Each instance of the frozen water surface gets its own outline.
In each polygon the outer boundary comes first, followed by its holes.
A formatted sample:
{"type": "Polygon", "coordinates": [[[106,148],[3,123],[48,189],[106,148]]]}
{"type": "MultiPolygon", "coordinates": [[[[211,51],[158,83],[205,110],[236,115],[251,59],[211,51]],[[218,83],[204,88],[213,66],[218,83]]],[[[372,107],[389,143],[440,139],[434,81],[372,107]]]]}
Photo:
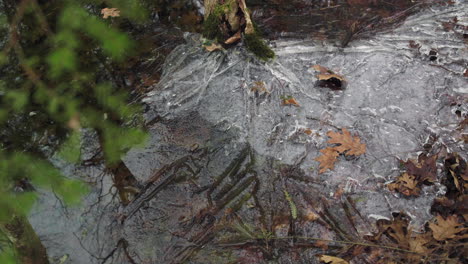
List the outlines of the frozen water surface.
{"type": "MultiPolygon", "coordinates": [[[[241,47],[209,53],[203,49],[198,35],[186,34],[187,44],[177,47],[167,59],[162,79],[143,101],[150,107],[145,116],[148,122],[157,119],[150,127],[151,138],[147,147],[130,151],[123,161],[143,184],[156,174],[159,178],[152,184],[147,184],[141,195],[125,208],[119,205],[108,177],[100,176],[100,168],[67,168],[68,175],[86,175],[97,180],[96,191],[87,197],[81,209],[63,209],[54,197],[46,194],[31,219],[52,256],[70,255],[70,263],[129,263],[128,256],[141,263],[231,263],[248,253],[232,245],[240,243],[242,235],[256,237],[269,231],[279,236],[302,236],[319,237],[327,233],[324,227],[304,220],[311,212],[322,213],[342,224],[346,231],[344,204],[351,202],[363,217],[354,231],[362,235],[372,232],[376,218],[391,218],[391,212],[405,211],[412,217],[412,226],[418,230],[431,217],[429,209],[436,194],[445,192],[440,184],[424,187],[420,198],[406,198],[388,191],[385,185],[399,175],[398,159],[416,158],[427,142],[466,156],[466,146],[458,139],[454,129],[467,113],[468,81],[462,75],[468,64],[468,46],[458,33],[444,31],[441,22],[457,17],[460,25],[468,25],[468,4],[460,2],[452,7],[427,9],[409,18],[398,29],[353,42],[344,49],[311,40],[278,40],[272,43],[278,58],[270,62],[260,62],[241,47]],[[367,153],[356,158],[339,157],[334,170],[319,174],[317,158],[321,149],[327,147],[327,131],[337,131],[345,127],[367,144],[367,153]],[[345,77],[347,81],[347,89],[335,91],[317,86],[316,72],[310,67],[319,64],[345,77]],[[290,206],[283,192],[289,193],[297,207],[298,219],[290,218],[290,206]],[[282,97],[294,97],[301,106],[282,106],[282,97]],[[266,91],[251,91],[256,82],[264,82],[266,91]],[[243,233],[237,228],[240,222],[249,227],[243,233]],[[431,49],[437,52],[436,59],[429,56],[431,49]],[[310,135],[304,133],[305,128],[313,131],[310,135]],[[56,225],[50,226],[51,217],[56,225]],[[418,47],[409,45],[412,40],[418,47]]],[[[276,259],[277,263],[314,263],[316,251],[305,249],[297,261],[278,244],[276,249],[260,253],[264,259],[276,259]]],[[[341,239],[336,233],[328,239],[341,239]]]]}

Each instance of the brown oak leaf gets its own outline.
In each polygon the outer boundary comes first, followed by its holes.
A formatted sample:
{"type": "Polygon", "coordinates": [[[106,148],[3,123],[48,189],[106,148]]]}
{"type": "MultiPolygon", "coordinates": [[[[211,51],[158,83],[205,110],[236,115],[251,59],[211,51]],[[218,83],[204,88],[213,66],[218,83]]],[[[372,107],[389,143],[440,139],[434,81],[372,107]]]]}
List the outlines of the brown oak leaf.
{"type": "Polygon", "coordinates": [[[462,224],[458,222],[458,217],[455,215],[448,216],[445,220],[441,215],[437,215],[436,217],[437,221],[429,223],[429,227],[433,232],[433,236],[435,240],[441,241],[458,237],[458,233],[463,232],[461,231],[466,231],[466,228],[462,227],[462,224]]]}
{"type": "Polygon", "coordinates": [[[331,138],[327,143],[334,144],[340,144],[340,146],[334,147],[335,150],[348,156],[351,155],[363,155],[366,151],[366,144],[360,142],[360,138],[356,136],[353,137],[349,131],[345,128],[342,129],[343,134],[336,132],[330,131],[326,134],[331,138]]]}
{"type": "Polygon", "coordinates": [[[316,158],[315,159],[315,160],[320,162],[319,168],[320,167],[319,173],[323,173],[324,172],[328,169],[332,170],[334,168],[334,164],[339,153],[332,147],[328,147],[319,151],[323,154],[322,155],[316,158]]]}
{"type": "Polygon", "coordinates": [[[408,196],[412,195],[417,196],[420,194],[421,186],[423,184],[429,185],[433,183],[437,180],[437,168],[436,161],[438,157],[437,154],[430,156],[424,155],[420,155],[417,161],[409,159],[406,161],[400,160],[400,162],[406,170],[406,172],[402,174],[393,182],[387,185],[388,189],[392,191],[396,191],[408,196]]]}
{"type": "Polygon", "coordinates": [[[414,178],[416,177],[407,173],[402,173],[397,179],[397,180],[387,185],[388,189],[391,191],[396,191],[401,193],[407,196],[412,196],[410,195],[418,196],[420,193],[420,189],[418,185],[419,184],[417,180],[414,178]]]}
{"type": "Polygon", "coordinates": [[[432,156],[420,155],[417,162],[409,159],[405,162],[401,160],[400,161],[404,166],[408,174],[413,175],[418,182],[423,183],[423,182],[432,183],[437,180],[437,170],[436,161],[438,157],[437,154],[432,156]]]}
{"type": "Polygon", "coordinates": [[[431,253],[434,249],[429,249],[427,245],[432,242],[432,237],[431,239],[430,234],[424,233],[426,234],[415,234],[417,235],[408,240],[409,246],[410,251],[416,252],[422,254],[427,254],[431,253]]]}
{"type": "Polygon", "coordinates": [[[343,259],[337,257],[326,255],[319,255],[320,262],[321,261],[325,263],[332,264],[349,264],[349,262],[348,262],[343,259]]]}
{"type": "Polygon", "coordinates": [[[411,231],[409,227],[409,220],[405,214],[402,213],[395,215],[393,221],[383,220],[379,220],[377,223],[379,230],[392,239],[399,245],[404,248],[408,248],[409,239],[411,234],[411,231]]]}

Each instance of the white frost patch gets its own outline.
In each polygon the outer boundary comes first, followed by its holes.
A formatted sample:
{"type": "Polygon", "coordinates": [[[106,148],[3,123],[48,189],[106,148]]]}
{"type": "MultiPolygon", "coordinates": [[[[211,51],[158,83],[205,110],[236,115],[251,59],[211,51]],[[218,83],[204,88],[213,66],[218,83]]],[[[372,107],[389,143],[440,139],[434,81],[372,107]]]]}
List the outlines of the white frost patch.
{"type": "Polygon", "coordinates": [[[458,93],[463,93],[468,94],[468,87],[462,87],[460,88],[454,88],[453,90],[458,93]]]}
{"type": "Polygon", "coordinates": [[[366,107],[361,109],[363,110],[361,111],[366,111],[371,113],[372,115],[377,116],[377,112],[376,109],[370,108],[371,107],[366,107]]]}
{"type": "Polygon", "coordinates": [[[385,180],[387,179],[383,176],[375,173],[372,175],[376,178],[381,178],[385,180]]]}
{"type": "Polygon", "coordinates": [[[400,107],[394,105],[391,105],[387,107],[390,108],[392,112],[403,112],[403,109],[400,107]]]}
{"type": "Polygon", "coordinates": [[[382,219],[390,221],[390,218],[380,215],[372,214],[371,214],[367,217],[370,218],[377,220],[381,220],[382,219]]]}

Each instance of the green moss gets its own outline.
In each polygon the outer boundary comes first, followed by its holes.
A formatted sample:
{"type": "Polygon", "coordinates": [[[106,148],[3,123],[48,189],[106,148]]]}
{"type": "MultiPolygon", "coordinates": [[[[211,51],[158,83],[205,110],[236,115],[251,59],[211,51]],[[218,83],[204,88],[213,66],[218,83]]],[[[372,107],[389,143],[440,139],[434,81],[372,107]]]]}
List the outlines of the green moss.
{"type": "Polygon", "coordinates": [[[256,56],[262,60],[266,61],[275,57],[275,53],[269,48],[259,34],[255,33],[253,34],[246,34],[245,37],[245,42],[247,49],[254,53],[256,56]]]}
{"type": "Polygon", "coordinates": [[[219,28],[221,21],[218,15],[217,16],[215,11],[214,13],[210,14],[206,20],[204,21],[203,32],[203,36],[208,39],[221,41],[221,43],[223,39],[223,35],[219,28]]]}
{"type": "Polygon", "coordinates": [[[227,13],[231,10],[230,3],[233,1],[229,1],[221,5],[216,5],[213,10],[209,15],[204,21],[203,30],[203,36],[208,39],[215,40],[219,42],[223,42],[224,40],[224,36],[219,27],[222,23],[221,16],[227,13]]]}

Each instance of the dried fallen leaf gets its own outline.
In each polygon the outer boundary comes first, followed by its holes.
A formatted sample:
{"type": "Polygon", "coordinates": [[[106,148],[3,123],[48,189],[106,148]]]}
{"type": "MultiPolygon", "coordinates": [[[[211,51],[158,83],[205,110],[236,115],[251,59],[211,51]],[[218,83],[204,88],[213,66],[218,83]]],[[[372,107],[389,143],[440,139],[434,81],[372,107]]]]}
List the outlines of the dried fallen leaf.
{"type": "Polygon", "coordinates": [[[435,240],[441,241],[449,239],[457,238],[459,233],[468,229],[461,226],[464,225],[458,222],[458,217],[455,215],[448,216],[445,220],[440,214],[436,216],[437,222],[433,222],[429,223],[429,227],[433,232],[433,236],[435,240]]]}
{"type": "Polygon", "coordinates": [[[366,151],[366,144],[361,143],[359,137],[355,136],[351,136],[350,132],[345,128],[342,129],[343,134],[336,132],[330,131],[326,134],[331,138],[327,143],[334,144],[340,144],[340,146],[334,147],[335,150],[341,153],[345,153],[346,156],[353,155],[363,155],[366,151]]]}
{"type": "Polygon", "coordinates": [[[323,66],[319,65],[313,65],[312,68],[313,68],[320,73],[316,75],[318,81],[317,85],[322,87],[326,87],[331,89],[334,90],[340,90],[345,88],[347,84],[347,83],[346,79],[342,76],[334,72],[323,66]]]}
{"type": "Polygon", "coordinates": [[[342,195],[344,194],[345,190],[343,186],[339,186],[335,192],[334,191],[333,198],[337,199],[341,199],[342,195]]]}
{"type": "Polygon", "coordinates": [[[328,247],[329,243],[328,241],[320,240],[319,240],[315,242],[314,245],[315,247],[320,248],[324,250],[328,250],[329,246],[328,247]]]}
{"type": "Polygon", "coordinates": [[[289,105],[300,106],[296,99],[291,97],[289,97],[284,99],[283,100],[283,105],[289,105]]]}
{"type": "Polygon", "coordinates": [[[402,248],[409,248],[409,240],[411,236],[411,230],[409,227],[409,219],[406,214],[402,213],[393,214],[393,218],[390,222],[390,220],[381,219],[377,221],[377,225],[379,232],[374,238],[379,240],[382,234],[384,234],[390,238],[402,248]]]}
{"type": "Polygon", "coordinates": [[[320,218],[320,216],[316,213],[309,209],[308,211],[307,209],[305,216],[306,220],[313,222],[314,221],[320,218]]]}
{"type": "Polygon", "coordinates": [[[241,38],[241,31],[239,30],[238,32],[229,38],[225,41],[225,44],[232,44],[240,40],[241,38]]]}
{"type": "Polygon", "coordinates": [[[423,183],[423,182],[432,183],[437,180],[437,170],[436,161],[438,157],[436,153],[436,155],[430,156],[422,155],[418,157],[418,161],[416,162],[412,160],[408,159],[406,162],[400,161],[404,166],[408,174],[413,175],[418,182],[423,183]]]}
{"type": "Polygon", "coordinates": [[[314,65],[311,67],[322,74],[327,74],[325,73],[334,74],[334,72],[323,66],[319,65],[314,65]]]}
{"type": "Polygon", "coordinates": [[[332,264],[349,264],[349,262],[348,262],[343,259],[337,257],[325,255],[319,255],[320,262],[321,261],[325,263],[332,264]]]}
{"type": "Polygon", "coordinates": [[[388,189],[391,191],[396,191],[401,193],[407,196],[418,196],[420,193],[420,189],[418,185],[420,183],[414,178],[416,177],[407,173],[403,173],[393,182],[387,185],[388,189]]]}
{"type": "Polygon", "coordinates": [[[392,191],[396,191],[401,193],[407,196],[419,196],[421,189],[421,184],[426,184],[428,185],[434,183],[437,179],[437,170],[436,161],[438,157],[437,155],[429,156],[423,155],[418,156],[418,161],[410,160],[404,161],[400,160],[400,163],[406,168],[406,172],[402,174],[393,182],[387,185],[388,189],[392,191]]]}
{"type": "Polygon", "coordinates": [[[432,239],[431,238],[429,234],[425,233],[426,234],[416,234],[416,236],[408,240],[409,246],[409,250],[415,252],[422,254],[427,254],[431,253],[434,249],[429,249],[426,245],[430,243],[432,239]]]}
{"type": "Polygon", "coordinates": [[[451,153],[445,158],[444,167],[449,173],[453,181],[453,186],[451,182],[446,184],[452,185],[450,187],[455,187],[458,191],[461,194],[465,193],[465,189],[468,189],[464,186],[467,185],[468,173],[468,169],[466,165],[467,163],[461,156],[456,153],[451,153]]]}
{"type": "Polygon", "coordinates": [[[330,131],[326,134],[331,138],[327,143],[334,144],[340,144],[339,146],[333,147],[328,147],[325,149],[319,151],[324,154],[315,159],[315,160],[320,162],[320,168],[319,173],[323,173],[328,169],[332,170],[334,167],[334,163],[336,160],[336,158],[340,153],[348,156],[350,155],[354,155],[356,156],[364,154],[366,151],[366,144],[360,142],[360,138],[356,136],[353,137],[349,131],[345,128],[342,128],[343,134],[336,132],[330,131]]]}
{"type": "Polygon", "coordinates": [[[310,129],[308,128],[304,130],[304,133],[308,135],[311,135],[313,131],[310,129]]]}
{"type": "Polygon", "coordinates": [[[326,81],[332,79],[330,78],[335,78],[339,80],[339,81],[343,81],[345,80],[342,76],[335,74],[318,74],[317,77],[320,81],[326,81]]]}
{"type": "Polygon", "coordinates": [[[109,17],[119,17],[120,15],[120,10],[119,10],[116,8],[105,8],[101,10],[101,14],[102,14],[104,19],[107,19],[109,17]]]}
{"type": "Polygon", "coordinates": [[[265,93],[270,94],[270,93],[266,87],[266,86],[265,82],[261,81],[255,81],[250,88],[251,91],[259,94],[260,95],[261,95],[265,93]]]}
{"type": "Polygon", "coordinates": [[[320,157],[315,158],[315,160],[320,162],[320,168],[319,173],[323,173],[324,172],[328,169],[332,170],[334,168],[334,164],[336,161],[336,159],[339,154],[333,147],[328,147],[319,151],[324,155],[318,156],[320,157]]]}
{"type": "Polygon", "coordinates": [[[220,44],[216,43],[212,43],[209,45],[205,45],[203,46],[207,51],[212,52],[216,50],[222,50],[223,48],[220,44]]]}

